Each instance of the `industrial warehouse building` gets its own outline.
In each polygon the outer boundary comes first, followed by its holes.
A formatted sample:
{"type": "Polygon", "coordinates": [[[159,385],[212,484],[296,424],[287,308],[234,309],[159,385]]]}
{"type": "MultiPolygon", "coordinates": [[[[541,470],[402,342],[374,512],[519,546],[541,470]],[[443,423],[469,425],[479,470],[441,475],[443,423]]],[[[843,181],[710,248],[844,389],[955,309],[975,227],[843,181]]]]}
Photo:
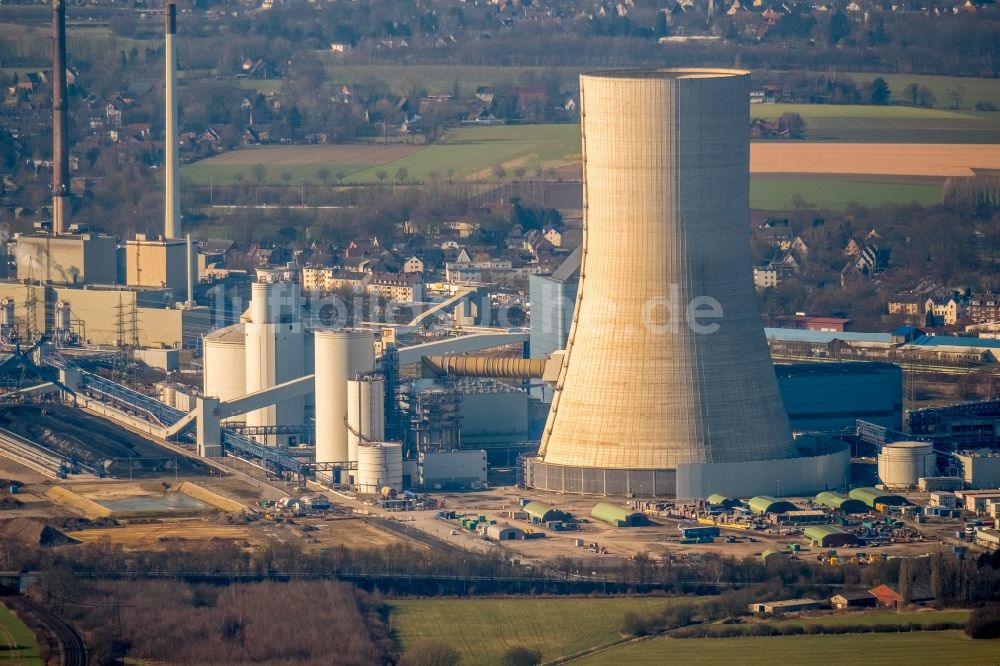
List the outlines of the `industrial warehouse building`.
{"type": "Polygon", "coordinates": [[[904,497],[882,491],[876,488],[866,487],[852,489],[849,493],[849,497],[862,502],[870,508],[875,508],[876,504],[891,506],[903,506],[909,503],[904,497]]]}
{"type": "Polygon", "coordinates": [[[554,521],[560,521],[569,519],[569,514],[549,505],[537,501],[535,502],[530,502],[522,508],[528,515],[531,522],[538,524],[542,524],[554,521]]]}
{"type": "Polygon", "coordinates": [[[871,592],[865,591],[860,592],[847,592],[831,597],[831,604],[835,609],[842,610],[861,607],[872,607],[876,605],[878,600],[871,592]]]}
{"type": "Polygon", "coordinates": [[[818,494],[815,499],[816,504],[840,511],[847,514],[866,513],[869,511],[869,506],[860,500],[851,498],[835,492],[829,491],[825,491],[818,494]]]}
{"type": "Polygon", "coordinates": [[[633,511],[615,504],[605,502],[601,502],[593,507],[591,513],[591,517],[609,524],[614,527],[635,527],[648,525],[649,521],[646,515],[640,512],[633,511]]]}
{"type": "Polygon", "coordinates": [[[838,527],[831,525],[818,525],[805,528],[804,536],[812,546],[824,548],[831,548],[840,547],[856,543],[856,537],[852,534],[838,527]]]}
{"type": "Polygon", "coordinates": [[[739,500],[727,497],[717,493],[713,493],[706,500],[709,505],[722,507],[724,509],[728,510],[741,504],[739,500]]]}
{"type": "Polygon", "coordinates": [[[491,524],[486,529],[486,534],[487,538],[498,541],[523,539],[524,535],[524,531],[508,524],[491,524]]]}
{"type": "Polygon", "coordinates": [[[783,364],[775,366],[779,387],[792,429],[796,431],[813,431],[836,432],[854,429],[857,418],[894,430],[902,430],[902,370],[898,365],[876,362],[853,362],[849,363],[819,363],[783,364]]]}
{"type": "Polygon", "coordinates": [[[748,502],[748,506],[754,514],[761,515],[772,513],[785,513],[789,511],[795,511],[799,508],[790,502],[769,496],[759,496],[751,498],[748,502]]]}
{"type": "Polygon", "coordinates": [[[790,612],[797,612],[821,609],[827,607],[827,603],[823,601],[810,598],[797,599],[763,602],[757,602],[749,604],[750,612],[762,614],[778,614],[790,612]]]}

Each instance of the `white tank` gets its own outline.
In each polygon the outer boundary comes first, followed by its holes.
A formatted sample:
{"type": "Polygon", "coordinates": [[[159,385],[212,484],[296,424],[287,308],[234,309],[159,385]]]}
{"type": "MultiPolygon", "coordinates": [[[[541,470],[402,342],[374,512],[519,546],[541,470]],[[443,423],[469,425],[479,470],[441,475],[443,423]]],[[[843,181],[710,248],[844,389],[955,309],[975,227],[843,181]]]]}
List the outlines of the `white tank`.
{"type": "MultiPolygon", "coordinates": [[[[275,272],[258,272],[258,281],[252,285],[251,320],[245,323],[245,391],[249,394],[301,377],[305,374],[304,351],[304,336],[299,312],[298,283],[284,280],[283,275],[275,272]]],[[[299,397],[247,413],[246,424],[251,427],[265,427],[279,425],[303,425],[305,420],[305,398],[299,397]]],[[[254,435],[262,443],[290,444],[289,435],[276,436],[254,435]]]]}
{"type": "Polygon", "coordinates": [[[917,486],[919,478],[936,476],[936,456],[932,444],[924,442],[912,441],[904,441],[885,444],[878,456],[878,476],[883,485],[889,489],[905,489],[917,486]]]}
{"type": "Polygon", "coordinates": [[[380,375],[359,375],[348,382],[347,387],[348,461],[357,461],[357,448],[362,442],[381,441],[385,438],[384,431],[385,422],[384,411],[384,382],[380,375]]]}
{"type": "Polygon", "coordinates": [[[71,329],[71,310],[69,302],[63,301],[58,301],[56,304],[55,319],[54,325],[57,332],[69,332],[71,329]]]}
{"type": "Polygon", "coordinates": [[[347,404],[348,380],[356,374],[372,372],[375,366],[374,353],[374,336],[371,331],[354,329],[316,331],[314,335],[315,353],[315,394],[316,462],[346,462],[348,458],[347,404]]]}
{"type": "MultiPolygon", "coordinates": [[[[245,326],[242,322],[212,332],[203,338],[204,357],[203,392],[206,396],[216,397],[223,401],[239,398],[246,394],[245,326]]],[[[241,422],[245,421],[245,414],[228,419],[241,422]]]]}
{"type": "Polygon", "coordinates": [[[402,491],[402,446],[398,443],[373,443],[360,445],[358,449],[358,465],[356,483],[358,492],[364,494],[376,494],[384,487],[388,486],[397,491],[402,491]]]}
{"type": "Polygon", "coordinates": [[[15,323],[15,301],[11,298],[3,298],[0,302],[0,325],[7,326],[13,326],[15,323]]]}

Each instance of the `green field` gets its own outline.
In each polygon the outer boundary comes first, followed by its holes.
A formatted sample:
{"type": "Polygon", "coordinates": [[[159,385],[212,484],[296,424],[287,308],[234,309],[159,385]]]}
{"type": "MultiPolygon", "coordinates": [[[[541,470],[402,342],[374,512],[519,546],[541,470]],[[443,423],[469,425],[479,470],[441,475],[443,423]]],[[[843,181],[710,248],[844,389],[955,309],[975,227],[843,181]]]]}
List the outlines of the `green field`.
{"type": "Polygon", "coordinates": [[[933,75],[889,74],[846,72],[844,74],[852,78],[860,85],[877,77],[881,77],[888,83],[894,100],[903,100],[905,87],[911,83],[925,86],[931,90],[935,97],[935,108],[951,108],[954,101],[949,92],[963,88],[963,101],[959,108],[973,109],[978,101],[991,102],[1000,108],[1000,79],[940,76],[933,75]]]}
{"type": "Polygon", "coordinates": [[[501,126],[453,129],[447,133],[445,141],[431,145],[412,155],[355,174],[351,177],[361,182],[375,181],[377,170],[384,169],[391,175],[401,167],[406,168],[411,179],[427,182],[434,172],[444,178],[450,171],[467,180],[493,180],[492,166],[502,164],[512,177],[516,169],[523,168],[528,176],[537,168],[548,169],[579,160],[580,150],[579,127],[574,124],[548,125],[501,126]]]}
{"type": "Polygon", "coordinates": [[[43,664],[35,634],[4,606],[0,603],[0,662],[31,666],[43,664]]]}
{"type": "Polygon", "coordinates": [[[758,174],[751,177],[750,192],[751,208],[762,210],[790,210],[796,208],[796,203],[804,203],[806,208],[842,210],[850,203],[856,203],[868,207],[875,207],[890,203],[907,203],[914,202],[924,205],[940,203],[943,181],[939,179],[865,176],[758,174]]]}
{"type": "Polygon", "coordinates": [[[803,626],[810,624],[816,624],[825,626],[871,624],[904,624],[965,623],[969,620],[970,611],[964,610],[949,610],[947,611],[901,612],[892,611],[863,613],[848,613],[772,621],[767,623],[776,626],[794,625],[803,626]]]}
{"type": "Polygon", "coordinates": [[[806,140],[817,141],[922,143],[1000,143],[1000,112],[978,112],[891,106],[800,104],[753,104],[750,111],[752,117],[774,120],[784,113],[798,113],[806,123],[806,140]]]}
{"type": "Polygon", "coordinates": [[[853,634],[833,636],[795,636],[721,639],[671,639],[657,638],[616,647],[578,660],[573,663],[590,666],[608,665],[655,666],[671,663],[680,664],[840,664],[891,665],[906,664],[958,666],[964,664],[981,666],[1000,663],[1000,643],[995,640],[970,640],[960,630],[890,634],[853,634]]]}
{"type": "Polygon", "coordinates": [[[534,599],[444,599],[391,601],[391,625],[404,650],[423,638],[443,640],[461,653],[463,666],[494,665],[508,648],[519,646],[541,650],[546,661],[619,640],[619,631],[626,611],[633,611],[641,615],[650,614],[672,603],[691,602],[694,598],[556,598],[534,599]]]}

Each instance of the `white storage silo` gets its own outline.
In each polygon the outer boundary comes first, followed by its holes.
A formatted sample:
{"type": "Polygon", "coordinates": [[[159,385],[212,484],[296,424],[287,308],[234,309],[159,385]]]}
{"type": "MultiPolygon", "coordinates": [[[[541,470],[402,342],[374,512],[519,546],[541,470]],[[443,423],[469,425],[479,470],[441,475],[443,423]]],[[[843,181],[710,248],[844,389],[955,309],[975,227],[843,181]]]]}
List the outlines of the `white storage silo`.
{"type": "Polygon", "coordinates": [[[931,443],[915,441],[904,441],[885,444],[878,456],[878,476],[883,485],[888,489],[903,489],[917,486],[919,478],[936,476],[936,455],[931,443]]]}
{"type": "MultiPolygon", "coordinates": [[[[246,395],[245,340],[244,323],[239,323],[211,332],[203,338],[203,347],[204,353],[203,392],[205,396],[217,397],[222,401],[232,400],[246,395]]],[[[228,419],[235,421],[245,421],[245,414],[228,419]]]]}
{"type": "Polygon", "coordinates": [[[384,381],[380,375],[361,374],[348,381],[347,390],[348,460],[355,462],[358,458],[357,448],[362,442],[382,441],[384,437],[385,418],[384,411],[384,381]]]}
{"type": "Polygon", "coordinates": [[[370,443],[359,445],[358,450],[358,467],[355,480],[358,492],[364,494],[376,494],[384,487],[388,486],[397,491],[402,490],[402,446],[398,443],[370,443]]]}
{"type": "Polygon", "coordinates": [[[348,431],[346,422],[348,407],[348,380],[356,374],[373,372],[375,366],[374,351],[374,336],[371,331],[354,329],[315,331],[315,382],[316,462],[348,462],[348,431]]]}
{"type": "Polygon", "coordinates": [[[15,319],[15,301],[11,298],[3,298],[0,302],[0,325],[5,326],[14,326],[16,322],[15,319]]]}
{"type": "Polygon", "coordinates": [[[69,302],[60,300],[56,303],[55,322],[55,330],[59,333],[67,333],[71,331],[71,310],[69,302]]]}
{"type": "MultiPolygon", "coordinates": [[[[250,307],[250,320],[244,324],[245,344],[246,393],[250,394],[304,376],[304,342],[299,310],[299,297],[298,284],[293,281],[286,281],[279,271],[259,271],[257,281],[252,286],[252,297],[250,307]]],[[[247,413],[246,422],[249,427],[264,427],[280,425],[303,425],[305,418],[304,397],[294,398],[247,413]]],[[[291,435],[275,436],[253,435],[259,442],[289,444],[291,435]]]]}

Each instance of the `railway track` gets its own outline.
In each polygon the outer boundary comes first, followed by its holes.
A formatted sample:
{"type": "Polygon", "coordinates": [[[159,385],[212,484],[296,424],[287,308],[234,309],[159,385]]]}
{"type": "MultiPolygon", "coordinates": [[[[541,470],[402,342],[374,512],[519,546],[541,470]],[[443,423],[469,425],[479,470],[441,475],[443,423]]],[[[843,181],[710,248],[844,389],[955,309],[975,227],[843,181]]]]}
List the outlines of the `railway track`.
{"type": "Polygon", "coordinates": [[[86,647],[81,637],[74,628],[43,606],[27,597],[17,594],[4,597],[4,603],[21,616],[30,615],[36,619],[54,639],[57,645],[62,666],[87,666],[87,652],[86,647]]]}

